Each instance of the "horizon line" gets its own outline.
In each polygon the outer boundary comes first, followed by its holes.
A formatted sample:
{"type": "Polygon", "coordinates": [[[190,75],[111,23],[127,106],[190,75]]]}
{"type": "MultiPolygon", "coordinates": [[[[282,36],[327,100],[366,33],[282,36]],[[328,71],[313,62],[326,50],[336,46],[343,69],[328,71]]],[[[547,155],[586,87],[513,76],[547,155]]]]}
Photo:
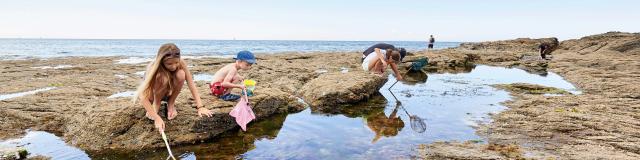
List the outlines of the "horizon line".
{"type": "MultiPolygon", "coordinates": [[[[56,38],[38,38],[30,37],[26,38],[6,37],[0,37],[0,39],[13,39],[36,40],[199,40],[208,41],[206,40],[215,41],[324,41],[347,42],[355,42],[353,41],[360,42],[426,42],[428,41],[410,40],[320,40],[298,39],[287,39],[289,40],[281,39],[200,39],[196,38],[192,39],[186,38],[56,38]]],[[[446,42],[456,43],[475,42],[484,42],[482,41],[436,41],[436,43],[441,42],[439,43],[446,42]]]]}

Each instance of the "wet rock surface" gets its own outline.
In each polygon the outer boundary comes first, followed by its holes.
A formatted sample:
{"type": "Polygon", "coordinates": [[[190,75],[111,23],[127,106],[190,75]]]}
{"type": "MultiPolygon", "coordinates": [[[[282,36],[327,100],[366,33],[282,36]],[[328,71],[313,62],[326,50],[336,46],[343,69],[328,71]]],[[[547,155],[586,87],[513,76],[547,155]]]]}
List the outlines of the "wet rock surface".
{"type": "MultiPolygon", "coordinates": [[[[514,99],[504,103],[509,109],[493,116],[494,122],[479,127],[478,133],[487,138],[490,144],[517,144],[524,153],[535,153],[533,159],[640,159],[640,97],[638,85],[640,76],[640,53],[636,44],[640,34],[633,33],[610,32],[577,39],[563,41],[552,54],[552,59],[548,61],[529,57],[535,57],[537,53],[529,47],[517,45],[520,40],[502,41],[494,45],[489,42],[474,46],[496,46],[483,48],[477,47],[472,50],[464,47],[425,53],[435,61],[446,63],[455,60],[464,60],[470,53],[479,56],[475,63],[520,68],[542,75],[548,70],[559,74],[582,90],[583,94],[550,97],[539,94],[532,94],[525,92],[512,92],[514,99]],[[513,47],[498,47],[505,43],[516,45],[513,47]]],[[[464,152],[436,154],[436,159],[490,159],[513,159],[505,157],[490,157],[496,154],[486,155],[481,147],[466,147],[464,152]],[[466,153],[478,153],[470,155],[466,153]]],[[[450,150],[454,148],[460,148],[459,144],[435,144],[442,150],[450,150]]]]}
{"type": "Polygon", "coordinates": [[[538,46],[543,43],[549,44],[551,47],[550,52],[552,53],[559,48],[559,42],[553,38],[542,38],[538,39],[522,38],[518,39],[512,40],[495,41],[474,43],[463,43],[457,48],[446,49],[426,52],[417,55],[425,56],[429,57],[429,68],[433,70],[439,69],[441,70],[449,68],[463,68],[471,66],[475,64],[486,64],[514,68],[519,68],[535,74],[546,74],[548,66],[548,61],[541,59],[539,52],[538,46]]]}
{"type": "MultiPolygon", "coordinates": [[[[520,158],[549,159],[640,159],[640,95],[638,83],[640,76],[640,53],[637,45],[640,34],[611,32],[560,42],[549,61],[540,59],[536,47],[546,39],[522,39],[474,44],[466,44],[459,48],[415,53],[406,60],[429,57],[429,65],[422,70],[426,72],[466,73],[476,64],[521,68],[545,76],[548,70],[560,74],[582,90],[582,94],[550,97],[529,92],[512,92],[514,99],[504,103],[509,109],[492,116],[494,122],[479,126],[477,132],[485,138],[487,143],[468,143],[446,142],[427,145],[417,148],[423,158],[444,159],[516,159],[520,158]]],[[[145,64],[114,64],[120,57],[86,58],[79,57],[63,59],[6,61],[0,64],[0,88],[2,94],[27,91],[50,86],[58,88],[26,96],[0,101],[3,110],[0,114],[0,139],[19,136],[28,128],[48,131],[64,137],[68,143],[89,150],[161,147],[162,143],[150,120],[145,119],[142,107],[132,105],[127,98],[106,99],[111,94],[134,89],[141,77],[134,73],[144,70],[145,64]],[[66,65],[72,66],[58,69],[41,69],[32,67],[66,65]]],[[[373,77],[361,71],[358,52],[351,53],[311,54],[292,54],[259,56],[259,64],[252,70],[241,74],[258,82],[258,89],[251,101],[259,117],[305,108],[296,100],[299,96],[317,109],[337,108],[338,112],[349,111],[338,104],[366,100],[367,96],[358,95],[354,93],[369,93],[369,89],[376,90],[352,82],[364,79],[370,80],[371,84],[382,83],[387,79],[373,77]],[[334,87],[340,84],[347,87],[334,87]]],[[[198,82],[198,89],[207,107],[216,111],[214,118],[197,118],[186,88],[179,97],[177,104],[179,116],[176,120],[168,121],[168,134],[172,144],[195,143],[212,138],[224,131],[238,128],[226,114],[235,103],[216,100],[208,94],[205,82],[198,82]]],[[[189,59],[191,72],[212,74],[224,64],[232,61],[228,59],[189,59]]],[[[521,85],[515,88],[528,90],[544,89],[538,86],[521,85]]],[[[317,111],[323,113],[332,113],[332,111],[317,111]]]]}
{"type": "Polygon", "coordinates": [[[481,50],[485,51],[489,50],[496,51],[519,52],[536,52],[539,50],[538,46],[543,43],[548,44],[554,51],[558,47],[559,43],[556,38],[550,37],[552,38],[542,38],[538,39],[524,38],[520,38],[513,40],[494,41],[474,43],[462,43],[458,49],[473,50],[481,50]]]}
{"type": "MultiPolygon", "coordinates": [[[[108,150],[136,150],[147,148],[163,147],[162,139],[150,120],[144,117],[144,109],[139,105],[133,104],[129,97],[106,98],[116,93],[135,90],[147,63],[131,64],[116,63],[125,57],[74,57],[62,59],[39,59],[4,61],[0,66],[3,75],[0,79],[2,94],[21,92],[52,86],[57,87],[51,90],[0,101],[0,106],[4,107],[0,119],[0,140],[23,135],[25,129],[41,130],[50,132],[62,137],[70,144],[89,151],[108,150]],[[72,67],[43,69],[36,66],[55,66],[67,65],[72,67]]],[[[384,84],[386,79],[372,77],[361,70],[359,62],[359,53],[321,53],[305,54],[287,53],[283,54],[258,56],[259,63],[250,70],[240,72],[244,77],[258,82],[255,96],[249,98],[258,119],[266,118],[274,114],[301,110],[306,107],[297,100],[302,94],[317,106],[326,106],[345,103],[353,103],[364,100],[384,84]],[[318,96],[325,84],[338,89],[328,94],[318,96]]],[[[223,132],[238,128],[233,119],[227,114],[237,102],[225,102],[210,96],[206,81],[197,81],[197,87],[204,104],[215,112],[214,117],[197,117],[190,91],[184,87],[176,102],[178,117],[173,120],[165,120],[167,127],[166,132],[170,139],[171,144],[185,144],[198,143],[212,138],[223,132]]],[[[225,64],[233,62],[233,59],[203,58],[201,59],[186,59],[192,74],[213,74],[225,64]]],[[[164,111],[160,112],[164,119],[164,111]]]]}
{"type": "Polygon", "coordinates": [[[313,107],[325,108],[328,107],[335,107],[340,104],[344,104],[362,101],[368,99],[372,94],[377,93],[379,89],[383,86],[386,81],[386,77],[382,77],[363,72],[364,71],[356,71],[351,74],[335,73],[330,73],[322,75],[317,78],[312,80],[305,84],[299,92],[302,93],[302,98],[313,107]]]}
{"type": "Polygon", "coordinates": [[[517,145],[499,145],[493,144],[489,145],[470,142],[436,142],[429,145],[425,145],[419,146],[419,149],[423,151],[423,152],[419,158],[426,159],[465,159],[488,160],[496,160],[519,159],[523,159],[523,153],[517,145]]]}
{"type": "Polygon", "coordinates": [[[526,94],[571,94],[570,92],[560,89],[551,87],[547,87],[539,85],[522,83],[515,83],[511,84],[504,84],[494,85],[494,87],[504,89],[513,93],[526,94]]]}
{"type": "Polygon", "coordinates": [[[0,159],[7,160],[13,160],[26,159],[28,152],[26,149],[22,148],[16,148],[10,147],[12,148],[6,147],[8,148],[2,147],[0,147],[0,159]]]}

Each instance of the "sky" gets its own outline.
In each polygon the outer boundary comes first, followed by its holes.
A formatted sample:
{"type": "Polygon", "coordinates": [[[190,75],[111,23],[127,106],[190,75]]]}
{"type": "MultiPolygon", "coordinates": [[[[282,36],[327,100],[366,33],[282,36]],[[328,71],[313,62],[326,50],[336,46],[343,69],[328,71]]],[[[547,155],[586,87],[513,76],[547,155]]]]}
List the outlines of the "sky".
{"type": "Polygon", "coordinates": [[[640,32],[640,0],[538,0],[534,1],[514,0],[392,0],[323,0],[319,1],[285,0],[247,0],[225,1],[188,0],[61,0],[57,1],[45,0],[0,0],[0,38],[63,38],[86,39],[215,39],[262,40],[346,40],[369,41],[425,41],[429,35],[434,35],[438,41],[470,42],[509,39],[524,37],[536,38],[557,36],[560,40],[579,38],[584,36],[612,31],[640,32]]]}

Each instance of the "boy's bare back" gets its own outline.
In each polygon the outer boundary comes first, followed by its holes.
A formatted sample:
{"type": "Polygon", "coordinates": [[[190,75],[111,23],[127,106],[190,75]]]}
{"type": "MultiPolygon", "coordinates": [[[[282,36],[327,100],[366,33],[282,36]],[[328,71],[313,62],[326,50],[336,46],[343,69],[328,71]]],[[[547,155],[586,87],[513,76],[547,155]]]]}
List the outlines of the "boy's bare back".
{"type": "MultiPolygon", "coordinates": [[[[226,65],[215,73],[213,77],[212,84],[218,82],[223,82],[228,73],[233,73],[237,74],[237,70],[235,66],[235,63],[231,63],[226,65]],[[232,71],[234,72],[231,72],[232,71]]],[[[231,75],[235,77],[237,75],[231,75]]]]}

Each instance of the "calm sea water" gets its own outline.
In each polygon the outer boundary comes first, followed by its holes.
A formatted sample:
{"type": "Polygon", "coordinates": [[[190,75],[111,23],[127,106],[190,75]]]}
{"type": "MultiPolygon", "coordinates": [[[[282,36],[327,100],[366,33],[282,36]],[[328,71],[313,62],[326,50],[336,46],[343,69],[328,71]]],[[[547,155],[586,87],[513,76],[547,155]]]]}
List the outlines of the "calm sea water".
{"type": "MultiPolygon", "coordinates": [[[[380,42],[376,41],[296,41],[274,40],[101,40],[79,39],[0,39],[0,59],[46,58],[74,56],[138,56],[142,57],[155,55],[159,46],[165,43],[174,43],[178,45],[184,54],[199,56],[232,55],[242,50],[247,50],[257,53],[267,54],[285,52],[311,52],[354,51],[362,51],[370,46],[380,42]]],[[[388,41],[387,43],[393,44],[397,47],[403,47],[410,51],[422,50],[426,48],[426,42],[416,41],[388,41]]],[[[456,47],[461,43],[457,42],[436,42],[434,48],[438,49],[456,47]]]]}

